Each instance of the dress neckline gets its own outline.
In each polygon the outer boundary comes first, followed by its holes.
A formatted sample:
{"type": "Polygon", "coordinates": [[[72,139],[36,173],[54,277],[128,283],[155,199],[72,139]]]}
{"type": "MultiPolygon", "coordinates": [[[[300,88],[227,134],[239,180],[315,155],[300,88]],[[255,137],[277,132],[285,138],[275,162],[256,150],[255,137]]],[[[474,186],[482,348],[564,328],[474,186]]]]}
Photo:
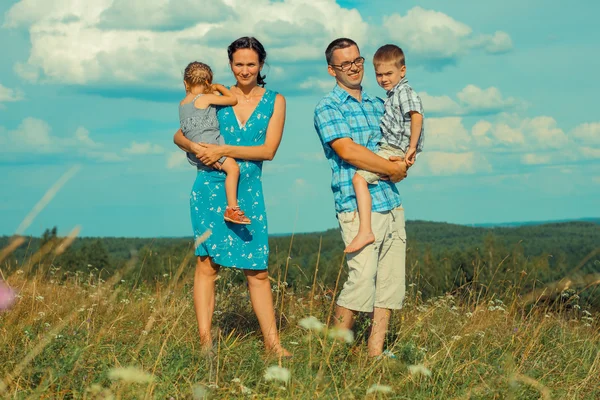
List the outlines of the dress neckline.
{"type": "Polygon", "coordinates": [[[245,128],[248,123],[252,118],[264,99],[267,94],[268,90],[269,89],[265,89],[265,91],[261,97],[260,98],[257,104],[243,125],[241,122],[236,113],[233,107],[232,108],[232,113],[236,120],[240,129],[241,129],[245,128]]]}

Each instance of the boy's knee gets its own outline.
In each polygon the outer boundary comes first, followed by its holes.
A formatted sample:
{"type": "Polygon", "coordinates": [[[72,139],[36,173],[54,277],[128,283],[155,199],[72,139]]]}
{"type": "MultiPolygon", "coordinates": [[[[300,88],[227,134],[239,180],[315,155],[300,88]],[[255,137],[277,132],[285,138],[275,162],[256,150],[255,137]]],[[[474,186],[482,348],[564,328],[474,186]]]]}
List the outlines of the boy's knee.
{"type": "Polygon", "coordinates": [[[366,183],[366,182],[362,176],[357,173],[355,173],[352,179],[352,183],[355,185],[358,185],[364,182],[366,183]]]}

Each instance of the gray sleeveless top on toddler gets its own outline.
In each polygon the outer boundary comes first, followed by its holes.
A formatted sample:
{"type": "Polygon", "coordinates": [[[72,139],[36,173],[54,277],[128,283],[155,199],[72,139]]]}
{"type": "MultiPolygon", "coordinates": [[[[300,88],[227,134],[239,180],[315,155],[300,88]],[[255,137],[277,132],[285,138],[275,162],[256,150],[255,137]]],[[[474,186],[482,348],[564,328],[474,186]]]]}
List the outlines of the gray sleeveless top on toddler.
{"type": "MultiPolygon", "coordinates": [[[[202,95],[200,94],[190,102],[179,106],[180,127],[185,137],[194,142],[199,143],[207,143],[221,145],[225,143],[220,133],[215,106],[210,105],[205,109],[196,108],[194,102],[202,95]]],[[[191,164],[204,169],[213,169],[204,165],[196,157],[194,153],[187,153],[187,159],[191,164]]],[[[223,163],[227,157],[222,157],[219,162],[223,163]]]]}

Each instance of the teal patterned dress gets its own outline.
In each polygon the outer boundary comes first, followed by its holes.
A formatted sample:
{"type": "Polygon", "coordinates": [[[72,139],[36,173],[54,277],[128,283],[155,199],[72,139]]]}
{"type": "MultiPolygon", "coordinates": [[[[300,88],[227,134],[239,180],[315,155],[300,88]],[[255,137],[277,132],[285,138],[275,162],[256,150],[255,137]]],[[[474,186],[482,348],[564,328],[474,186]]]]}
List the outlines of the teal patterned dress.
{"type": "MultiPolygon", "coordinates": [[[[238,189],[238,201],[240,207],[251,221],[250,225],[238,225],[224,222],[223,215],[227,204],[224,185],[226,173],[216,170],[198,169],[197,176],[192,189],[190,199],[192,224],[195,240],[208,230],[213,231],[207,240],[197,246],[195,252],[196,256],[210,256],[215,263],[225,267],[256,270],[267,270],[269,256],[267,220],[262,187],[262,162],[256,161],[237,160],[240,168],[240,177],[238,189]]],[[[262,98],[244,126],[240,125],[231,107],[221,107],[217,113],[221,134],[227,144],[239,146],[255,146],[264,144],[267,128],[273,112],[276,93],[267,89],[262,98]]]]}

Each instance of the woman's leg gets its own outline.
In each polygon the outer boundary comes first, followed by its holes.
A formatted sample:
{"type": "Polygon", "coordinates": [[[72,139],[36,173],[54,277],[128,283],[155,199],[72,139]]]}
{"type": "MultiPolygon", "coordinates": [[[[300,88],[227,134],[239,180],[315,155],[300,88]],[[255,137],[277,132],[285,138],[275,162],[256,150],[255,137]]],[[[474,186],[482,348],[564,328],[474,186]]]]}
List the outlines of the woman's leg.
{"type": "Polygon", "coordinates": [[[219,266],[213,263],[211,257],[205,256],[197,258],[197,264],[195,272],[193,292],[194,306],[199,330],[200,340],[203,350],[210,350],[212,346],[212,336],[211,334],[212,320],[215,304],[215,281],[217,277],[219,266]]]}
{"type": "Polygon", "coordinates": [[[258,320],[263,335],[266,351],[280,356],[290,356],[291,354],[284,348],[281,345],[276,324],[272,293],[267,271],[243,270],[248,280],[251,303],[258,320]]]}

